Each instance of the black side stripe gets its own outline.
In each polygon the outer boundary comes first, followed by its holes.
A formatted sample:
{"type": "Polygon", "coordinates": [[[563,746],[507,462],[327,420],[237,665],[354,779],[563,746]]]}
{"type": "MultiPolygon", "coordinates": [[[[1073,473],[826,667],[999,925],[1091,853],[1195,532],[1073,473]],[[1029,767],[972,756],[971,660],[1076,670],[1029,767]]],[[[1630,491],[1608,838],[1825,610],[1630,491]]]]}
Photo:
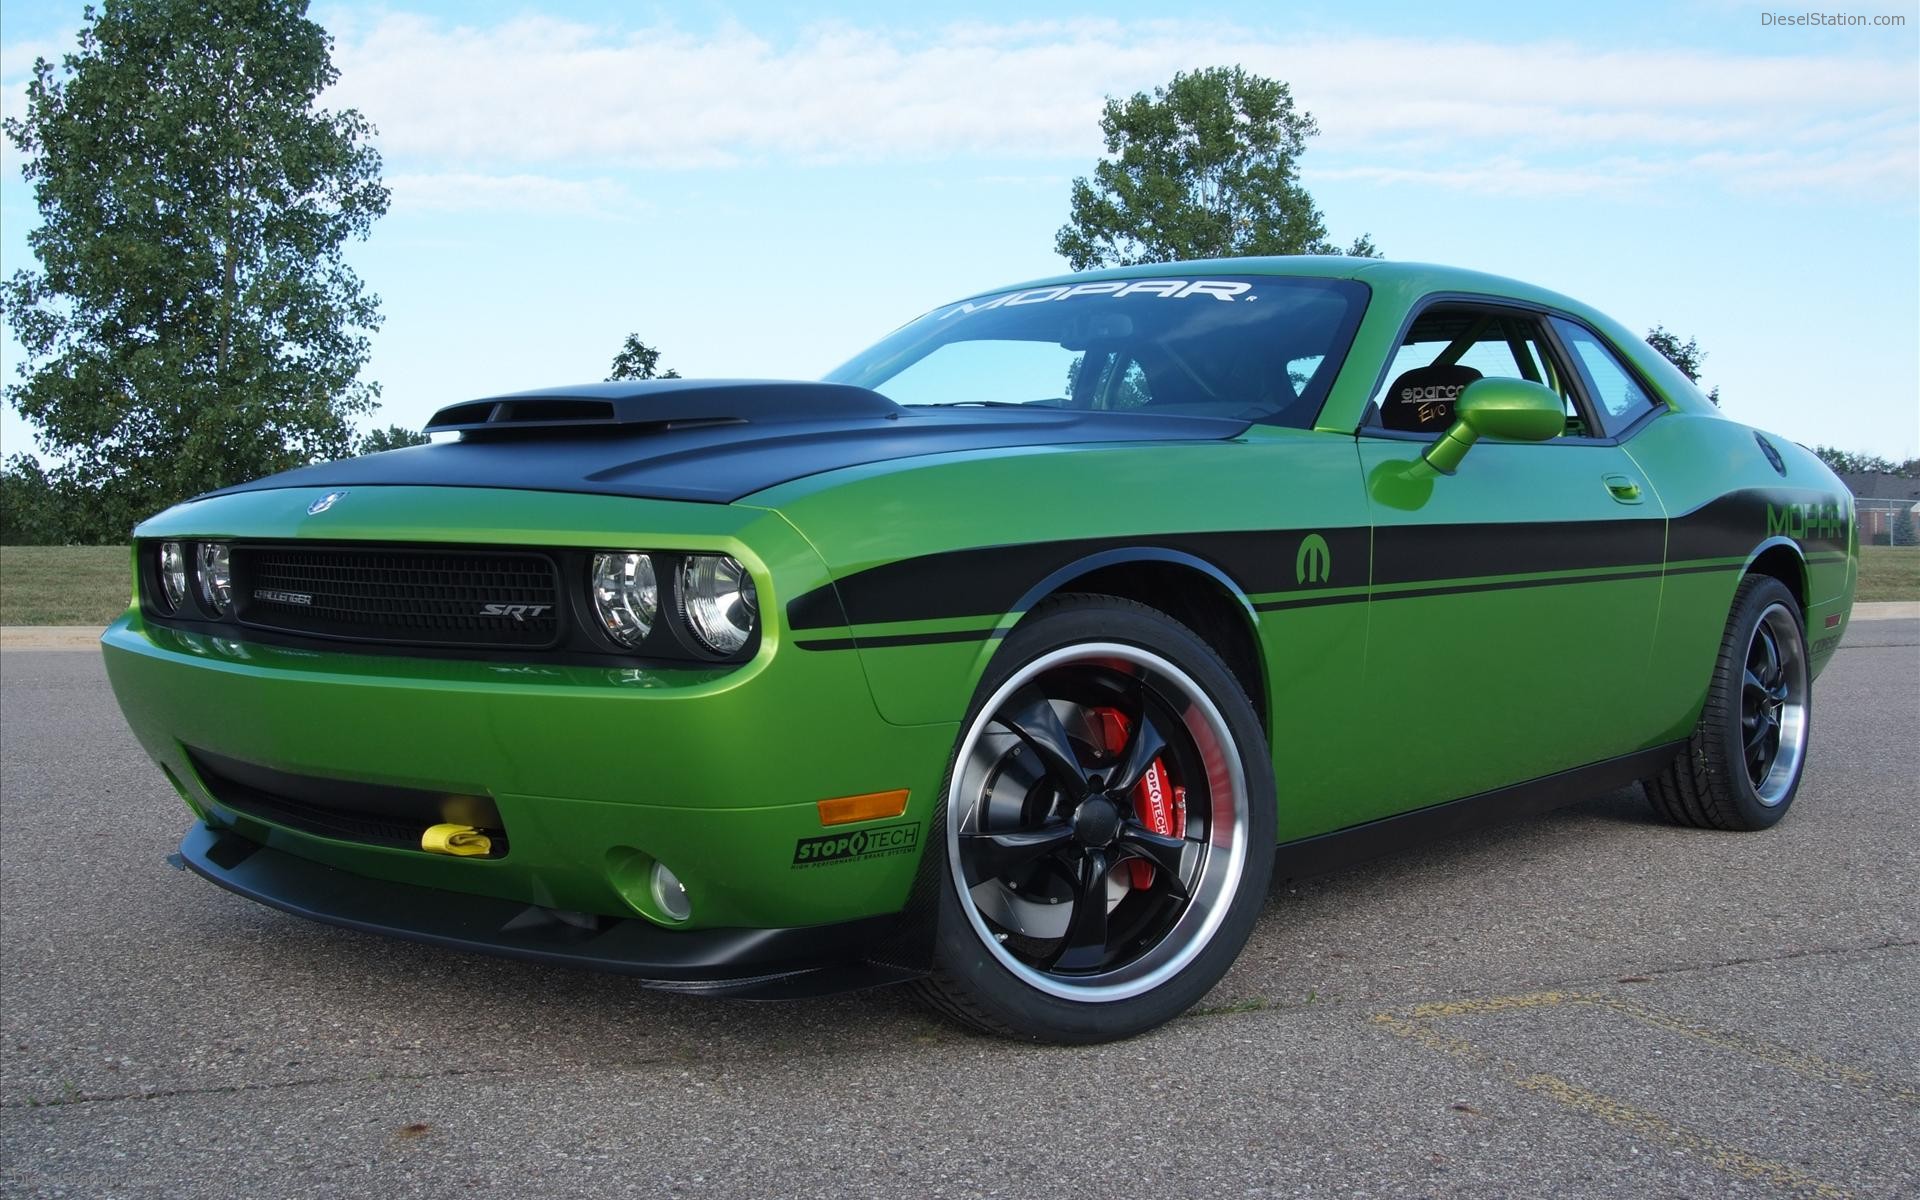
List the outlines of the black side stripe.
{"type": "MultiPolygon", "coordinates": [[[[1730,564],[1681,567],[1663,571],[1657,569],[1464,584],[1411,589],[1386,593],[1295,597],[1254,604],[1255,611],[1262,612],[1373,601],[1382,602],[1405,599],[1553,586],[1624,581],[1705,573],[1730,572],[1737,568],[1730,564]]],[[[796,641],[796,647],[809,650],[845,650],[859,647],[874,648],[982,641],[1003,637],[1006,630],[991,629],[796,641]]]]}
{"type": "Polygon", "coordinates": [[[1332,588],[1366,585],[1371,531],[1364,526],[1331,529],[1159,534],[1120,538],[1095,538],[988,546],[903,559],[846,575],[831,585],[797,597],[788,607],[789,626],[799,630],[931,619],[998,615],[1010,611],[1033,586],[1058,570],[1108,551],[1151,547],[1175,551],[1215,565],[1251,595],[1297,587],[1296,560],[1303,539],[1316,534],[1328,542],[1330,573],[1320,582],[1332,588]]]}
{"type": "MultiPolygon", "coordinates": [[[[1676,518],[1618,518],[1581,522],[1506,522],[1161,534],[991,546],[913,557],[858,571],[795,599],[788,607],[789,626],[799,632],[942,618],[997,617],[1012,610],[1033,586],[1057,571],[1106,551],[1154,548],[1173,550],[1212,564],[1249,594],[1289,592],[1308,582],[1345,595],[1296,594],[1256,605],[1258,611],[1654,577],[1661,562],[1743,557],[1767,538],[1772,510],[1833,503],[1833,497],[1807,490],[1781,488],[1730,493],[1676,518]],[[1325,575],[1311,580],[1300,578],[1303,547],[1315,535],[1326,542],[1325,575]],[[1477,577],[1554,574],[1551,578],[1466,582],[1477,577]],[[1369,594],[1368,586],[1412,584],[1404,590],[1369,594]]],[[[813,638],[795,644],[817,649],[930,644],[986,640],[993,631],[813,638]]],[[[1810,562],[1846,556],[1846,529],[1809,529],[1800,542],[1810,562]]],[[[1707,566],[1674,568],[1673,575],[1729,569],[1707,566]]]]}
{"type": "Polygon", "coordinates": [[[816,650],[844,650],[859,647],[872,648],[982,641],[1000,637],[1004,631],[996,629],[950,631],[915,634],[871,636],[857,638],[841,638],[796,640],[795,644],[799,649],[816,650]]]}
{"type": "MultiPolygon", "coordinates": [[[[1489,581],[1403,589],[1388,592],[1325,598],[1289,599],[1256,604],[1256,611],[1267,611],[1321,604],[1337,604],[1368,601],[1387,602],[1404,599],[1567,585],[1659,578],[1663,573],[1659,568],[1645,570],[1511,580],[1489,581]]],[[[1716,567],[1711,570],[1730,570],[1726,567],[1716,567]]]]}

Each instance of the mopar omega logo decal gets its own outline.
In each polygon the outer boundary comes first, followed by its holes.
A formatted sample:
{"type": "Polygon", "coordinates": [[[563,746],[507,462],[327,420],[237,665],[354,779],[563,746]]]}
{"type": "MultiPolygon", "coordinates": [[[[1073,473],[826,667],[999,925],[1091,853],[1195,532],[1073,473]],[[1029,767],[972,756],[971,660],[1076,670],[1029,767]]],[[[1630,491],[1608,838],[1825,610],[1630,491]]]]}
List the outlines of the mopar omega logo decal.
{"type": "Polygon", "coordinates": [[[843,833],[800,839],[795,845],[793,864],[795,868],[818,866],[910,852],[917,847],[918,824],[902,823],[843,833]]]}
{"type": "Polygon", "coordinates": [[[1331,558],[1329,545],[1322,535],[1315,533],[1306,536],[1302,541],[1296,556],[1296,584],[1324,584],[1330,576],[1331,558]]]}

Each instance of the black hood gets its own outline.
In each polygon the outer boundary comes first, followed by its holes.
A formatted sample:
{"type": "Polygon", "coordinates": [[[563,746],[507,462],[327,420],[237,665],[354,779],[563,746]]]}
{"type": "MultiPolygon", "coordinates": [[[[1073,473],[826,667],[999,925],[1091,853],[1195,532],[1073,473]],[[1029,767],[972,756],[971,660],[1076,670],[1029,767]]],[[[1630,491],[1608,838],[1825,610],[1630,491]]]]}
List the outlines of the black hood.
{"type": "Polygon", "coordinates": [[[460,441],[415,447],[296,469],[210,494],[281,488],[405,485],[494,487],[727,503],[777,484],[849,466],[948,452],[1087,443],[1220,440],[1243,434],[1250,422],[1235,419],[1076,411],[1036,407],[904,408],[870,390],[845,385],[799,382],[661,380],[557,389],[452,405],[434,416],[428,431],[460,431],[460,441]]]}

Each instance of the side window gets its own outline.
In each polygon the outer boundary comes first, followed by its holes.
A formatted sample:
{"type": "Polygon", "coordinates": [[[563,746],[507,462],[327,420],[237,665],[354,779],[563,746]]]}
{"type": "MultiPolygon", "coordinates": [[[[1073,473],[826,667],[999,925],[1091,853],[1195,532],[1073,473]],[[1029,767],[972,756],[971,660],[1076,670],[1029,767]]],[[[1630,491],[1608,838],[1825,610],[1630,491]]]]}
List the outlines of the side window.
{"type": "Polygon", "coordinates": [[[1608,346],[1584,326],[1559,317],[1553,317],[1554,329],[1576,361],[1590,394],[1605,413],[1604,421],[1610,430],[1625,428],[1656,407],[1655,403],[1608,346]]]}
{"type": "Polygon", "coordinates": [[[1436,305],[1417,316],[1396,354],[1382,391],[1375,397],[1381,425],[1390,430],[1439,433],[1453,421],[1453,404],[1460,391],[1477,379],[1492,377],[1516,378],[1544,385],[1561,396],[1567,415],[1567,435],[1585,435],[1590,428],[1574,398],[1568,373],[1550,350],[1540,320],[1532,315],[1501,309],[1482,309],[1464,305],[1436,305]]]}

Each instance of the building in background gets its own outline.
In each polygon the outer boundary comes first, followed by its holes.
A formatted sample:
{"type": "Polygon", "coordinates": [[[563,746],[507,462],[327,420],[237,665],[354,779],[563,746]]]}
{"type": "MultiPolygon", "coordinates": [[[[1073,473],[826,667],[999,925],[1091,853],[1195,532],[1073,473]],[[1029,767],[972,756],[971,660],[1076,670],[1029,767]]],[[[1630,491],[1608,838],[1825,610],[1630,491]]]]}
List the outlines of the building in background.
{"type": "Polygon", "coordinates": [[[1866,473],[1847,473],[1839,476],[1856,498],[1860,542],[1864,545],[1920,545],[1920,479],[1878,472],[1866,473]]]}

